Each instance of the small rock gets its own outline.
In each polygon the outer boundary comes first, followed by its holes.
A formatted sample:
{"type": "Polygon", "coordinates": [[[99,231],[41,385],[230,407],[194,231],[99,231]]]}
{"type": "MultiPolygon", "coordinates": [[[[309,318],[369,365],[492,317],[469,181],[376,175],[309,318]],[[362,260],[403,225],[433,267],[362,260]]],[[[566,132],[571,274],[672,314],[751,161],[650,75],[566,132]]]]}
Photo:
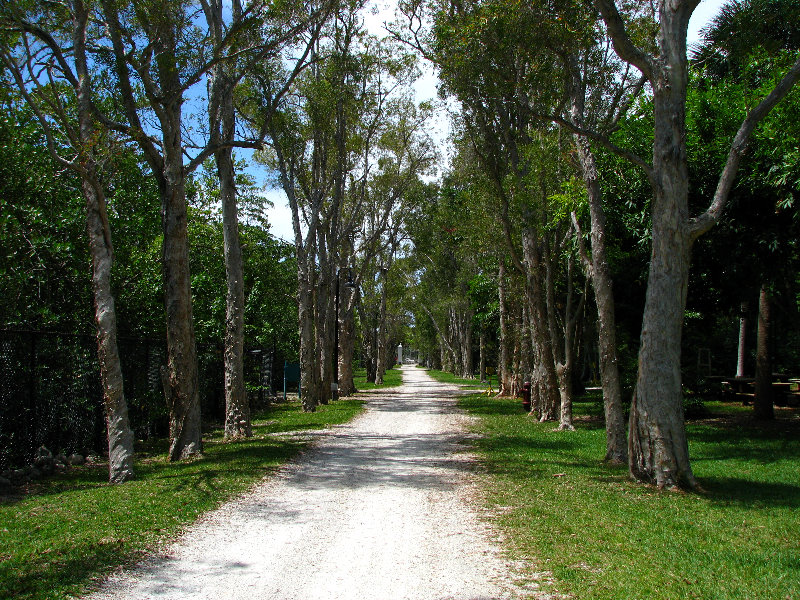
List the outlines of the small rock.
{"type": "Polygon", "coordinates": [[[51,451],[44,446],[40,446],[37,451],[36,456],[39,457],[53,458],[53,455],[51,451]]]}
{"type": "Polygon", "coordinates": [[[37,480],[42,478],[42,474],[38,469],[34,468],[32,468],[29,473],[28,476],[31,480],[37,480]]]}
{"type": "Polygon", "coordinates": [[[16,469],[12,471],[10,479],[13,481],[18,480],[20,480],[24,478],[26,474],[24,470],[22,469],[16,469]]]}
{"type": "Polygon", "coordinates": [[[68,460],[68,464],[75,466],[78,465],[83,465],[86,461],[84,457],[80,454],[74,453],[69,456],[67,460],[68,460]]]}
{"type": "Polygon", "coordinates": [[[45,475],[51,475],[55,469],[54,463],[52,460],[50,461],[38,466],[39,470],[45,475]]]}
{"type": "Polygon", "coordinates": [[[66,465],[68,461],[67,462],[67,458],[63,453],[59,453],[59,454],[55,456],[55,460],[57,463],[61,463],[62,465],[66,465]]]}
{"type": "Polygon", "coordinates": [[[5,477],[1,476],[0,477],[0,490],[8,488],[12,486],[12,484],[10,480],[5,477]]]}

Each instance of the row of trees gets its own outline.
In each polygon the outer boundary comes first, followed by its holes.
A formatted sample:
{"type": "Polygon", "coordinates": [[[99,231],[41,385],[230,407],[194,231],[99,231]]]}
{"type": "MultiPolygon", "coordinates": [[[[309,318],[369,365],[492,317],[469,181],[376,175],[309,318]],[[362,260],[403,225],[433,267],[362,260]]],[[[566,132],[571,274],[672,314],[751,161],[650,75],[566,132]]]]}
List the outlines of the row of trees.
{"type": "MultiPolygon", "coordinates": [[[[447,312],[423,305],[416,322],[430,320],[443,366],[471,374],[471,330],[497,312],[500,388],[508,393],[530,376],[536,415],[542,420],[559,419],[561,429],[572,429],[571,407],[577,358],[586,351],[586,311],[593,303],[607,435],[607,460],[628,463],[632,477],[664,487],[695,488],[684,424],[681,358],[684,322],[694,306],[718,298],[725,287],[748,278],[713,275],[705,280],[687,311],[691,249],[720,219],[731,197],[739,209],[754,192],[770,198],[763,207],[748,206],[773,225],[758,229],[754,221],[725,226],[725,231],[755,236],[759,247],[772,248],[771,265],[778,254],[792,254],[789,216],[797,170],[789,132],[796,101],[782,104],[800,74],[795,37],[797,15],[791,3],[757,0],[729,4],[688,61],[685,30],[696,3],[687,1],[622,7],[609,0],[597,0],[593,6],[570,2],[518,4],[497,0],[489,2],[404,3],[405,22],[394,34],[423,53],[439,68],[444,91],[459,100],[457,155],[448,178],[414,238],[420,295],[430,299],[445,290],[447,312]],[[627,436],[620,367],[630,346],[638,347],[627,436]],[[611,285],[616,276],[625,284],[641,273],[642,292],[617,285],[617,301],[611,285]],[[496,283],[497,299],[487,303],[481,286],[488,277],[496,283]],[[743,159],[746,175],[733,193],[734,181],[743,159]],[[640,328],[638,345],[630,331],[631,320],[640,328]],[[745,158],[749,143],[759,150],[745,158]]],[[[759,283],[763,298],[784,273],[773,276],[768,269],[759,283]]],[[[706,304],[703,314],[719,312],[706,304]]]]}
{"type": "MultiPolygon", "coordinates": [[[[198,328],[224,334],[196,308],[196,298],[207,292],[219,313],[215,249],[223,249],[226,298],[224,305],[225,438],[234,439],[252,434],[243,370],[244,334],[275,338],[286,310],[284,298],[296,297],[299,324],[303,406],[310,411],[337,392],[335,332],[341,329],[341,391],[351,393],[356,314],[368,325],[362,347],[371,378],[379,381],[389,360],[385,279],[402,236],[403,214],[435,156],[424,129],[431,107],[414,105],[409,86],[416,74],[415,57],[394,43],[382,43],[365,33],[358,1],[301,2],[141,1],[132,2],[65,0],[51,3],[3,3],[0,10],[2,75],[11,92],[4,98],[9,136],[27,128],[45,139],[25,147],[40,157],[43,147],[76,184],[85,205],[93,300],[108,433],[110,480],[118,483],[132,477],[133,437],[129,427],[116,339],[119,322],[141,324],[126,296],[154,292],[163,297],[164,326],[148,330],[166,333],[168,361],[163,376],[170,426],[170,460],[179,460],[202,452],[196,344],[198,328]],[[260,212],[264,204],[233,153],[239,149],[270,169],[290,203],[295,235],[291,258],[268,238],[268,226],[260,212]],[[296,265],[296,282],[271,281],[254,248],[269,252],[273,271],[296,265]],[[112,272],[112,233],[125,244],[115,253],[123,273],[112,272]],[[152,232],[154,199],[159,198],[161,221],[158,236],[152,232]],[[150,276],[161,265],[161,285],[129,271],[138,269],[150,276]],[[251,319],[251,313],[270,313],[269,323],[251,319]],[[116,286],[121,276],[136,285],[116,286]]],[[[59,182],[52,186],[72,199],[69,186],[59,182]]],[[[25,325],[25,316],[6,320],[25,325]]]]}

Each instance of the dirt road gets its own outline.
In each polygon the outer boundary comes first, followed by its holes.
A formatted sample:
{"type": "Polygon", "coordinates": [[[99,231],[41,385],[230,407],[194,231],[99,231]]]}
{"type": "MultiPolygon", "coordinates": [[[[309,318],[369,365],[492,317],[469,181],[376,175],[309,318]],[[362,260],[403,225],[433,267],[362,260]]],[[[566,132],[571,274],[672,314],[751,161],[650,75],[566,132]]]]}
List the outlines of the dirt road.
{"type": "Polygon", "coordinates": [[[334,429],[302,457],[250,493],[205,516],[161,556],[152,559],[131,572],[112,579],[90,599],[225,599],[470,600],[516,598],[518,593],[490,530],[480,521],[469,499],[473,478],[469,459],[460,443],[467,418],[455,408],[456,388],[434,382],[423,370],[408,366],[403,368],[404,386],[371,397],[367,412],[346,426],[334,429]]]}

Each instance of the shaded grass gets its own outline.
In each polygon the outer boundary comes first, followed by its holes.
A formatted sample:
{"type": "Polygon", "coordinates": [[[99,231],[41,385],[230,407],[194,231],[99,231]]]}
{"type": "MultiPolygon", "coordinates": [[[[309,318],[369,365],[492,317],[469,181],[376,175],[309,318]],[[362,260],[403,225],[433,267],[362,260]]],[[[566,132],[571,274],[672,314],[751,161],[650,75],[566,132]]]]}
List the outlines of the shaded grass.
{"type": "Polygon", "coordinates": [[[402,373],[399,365],[395,365],[392,369],[387,370],[384,375],[384,383],[380,386],[366,381],[366,369],[362,368],[358,368],[354,370],[354,382],[357,390],[362,391],[394,387],[402,385],[402,373]]]}
{"type": "MultiPolygon", "coordinates": [[[[456,384],[477,389],[486,389],[489,384],[482,383],[476,379],[460,378],[451,373],[432,369],[428,369],[427,372],[432,378],[441,383],[456,384]]],[[[496,389],[496,376],[493,380],[493,384],[496,389]]]]}
{"type": "Polygon", "coordinates": [[[348,398],[323,407],[313,413],[302,413],[299,403],[279,404],[258,415],[254,421],[254,438],[228,443],[223,442],[219,429],[205,437],[203,458],[170,464],[165,459],[166,441],[145,444],[136,459],[136,480],[117,486],[107,484],[107,464],[76,468],[70,472],[31,486],[16,496],[0,498],[0,598],[31,599],[62,599],[81,592],[93,578],[103,576],[118,566],[137,559],[160,543],[167,541],[202,514],[248,489],[277,467],[306,447],[309,442],[267,434],[321,428],[346,422],[361,411],[362,401],[348,398]]]}
{"type": "Polygon", "coordinates": [[[742,417],[738,408],[711,404],[712,418],[688,424],[693,469],[705,491],[695,494],[664,492],[631,482],[624,467],[614,468],[601,463],[605,448],[605,432],[598,424],[598,400],[576,402],[576,432],[556,432],[553,423],[537,423],[525,415],[515,399],[494,399],[475,394],[462,400],[462,406],[481,419],[477,428],[485,436],[475,442],[488,470],[487,503],[496,510],[498,524],[505,531],[514,554],[534,559],[541,569],[553,574],[556,591],[582,599],[679,599],[690,598],[731,599],[751,598],[784,600],[800,598],[800,537],[797,524],[800,505],[800,417],[796,412],[784,412],[777,424],[760,425],[742,417]]]}

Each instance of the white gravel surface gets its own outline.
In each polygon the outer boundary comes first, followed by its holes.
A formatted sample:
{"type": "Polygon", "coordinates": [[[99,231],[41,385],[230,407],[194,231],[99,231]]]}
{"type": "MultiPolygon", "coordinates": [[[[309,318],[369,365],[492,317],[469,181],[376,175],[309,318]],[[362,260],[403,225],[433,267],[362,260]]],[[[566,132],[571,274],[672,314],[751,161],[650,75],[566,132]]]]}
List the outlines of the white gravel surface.
{"type": "Polygon", "coordinates": [[[460,443],[467,418],[455,406],[457,388],[434,382],[422,369],[403,367],[404,386],[369,397],[367,412],[346,426],[334,428],[301,457],[249,493],[205,516],[160,556],[154,557],[131,571],[111,578],[89,599],[224,599],[471,600],[517,598],[523,591],[511,582],[515,574],[500,552],[490,527],[480,519],[469,498],[474,482],[469,457],[460,443]]]}

